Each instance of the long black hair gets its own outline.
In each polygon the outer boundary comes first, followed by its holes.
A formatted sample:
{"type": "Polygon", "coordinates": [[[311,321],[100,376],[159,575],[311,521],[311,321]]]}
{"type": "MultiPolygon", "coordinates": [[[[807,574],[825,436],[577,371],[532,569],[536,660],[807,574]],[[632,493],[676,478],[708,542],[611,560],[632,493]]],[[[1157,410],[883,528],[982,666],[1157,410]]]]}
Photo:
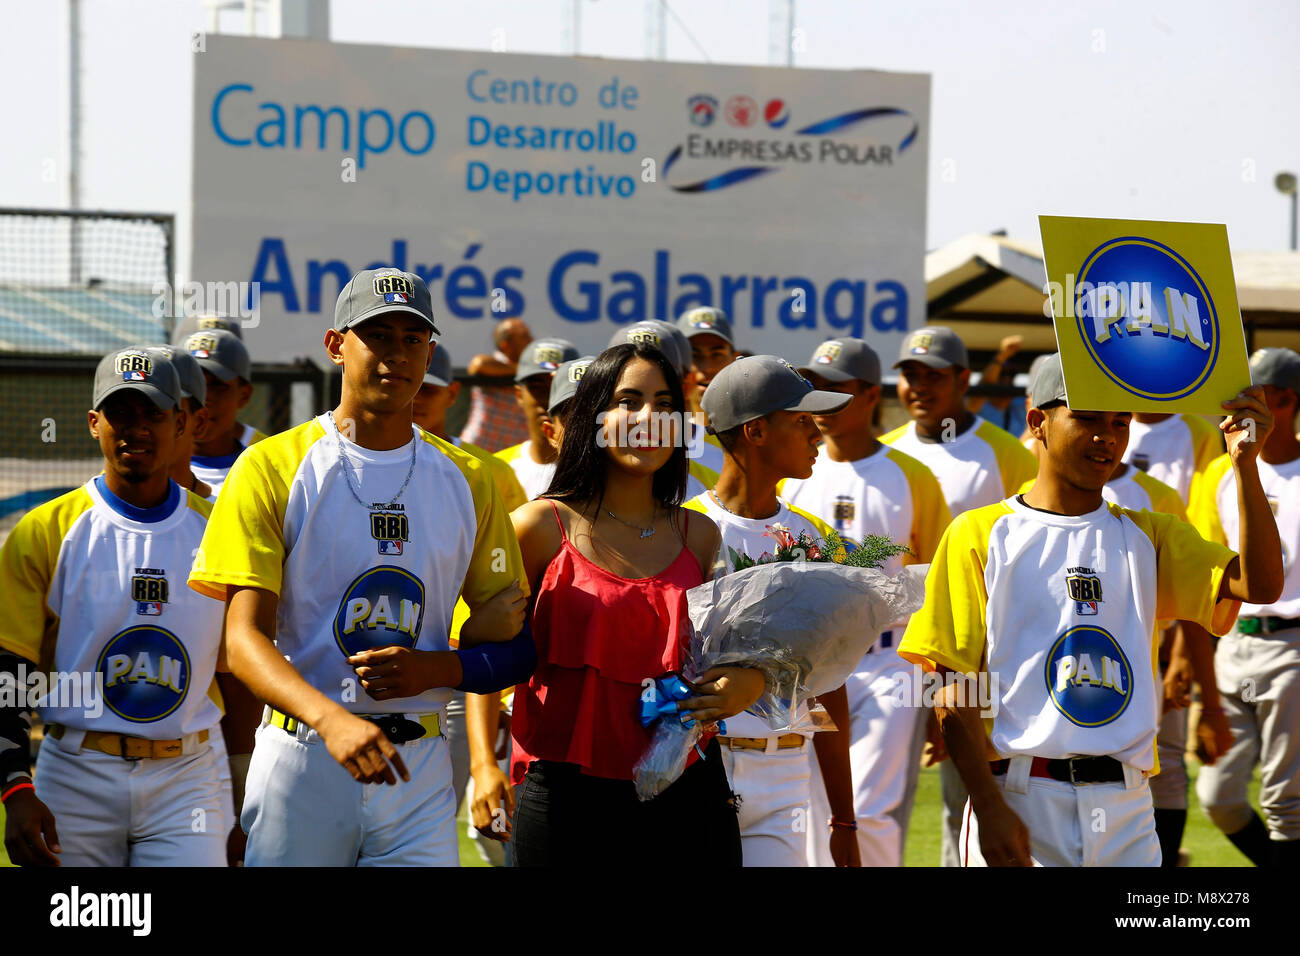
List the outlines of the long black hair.
{"type": "Polygon", "coordinates": [[[645,344],[628,343],[611,347],[600,354],[586,370],[564,412],[565,431],[553,478],[543,497],[566,501],[593,501],[598,504],[603,500],[608,462],[605,451],[596,440],[623,369],[634,357],[653,363],[661,370],[671,396],[672,409],[681,425],[671,458],[652,475],[652,495],[660,505],[670,508],[680,505],[684,500],[689,469],[685,445],[689,418],[684,402],[680,377],[672,362],[658,348],[645,344]]]}

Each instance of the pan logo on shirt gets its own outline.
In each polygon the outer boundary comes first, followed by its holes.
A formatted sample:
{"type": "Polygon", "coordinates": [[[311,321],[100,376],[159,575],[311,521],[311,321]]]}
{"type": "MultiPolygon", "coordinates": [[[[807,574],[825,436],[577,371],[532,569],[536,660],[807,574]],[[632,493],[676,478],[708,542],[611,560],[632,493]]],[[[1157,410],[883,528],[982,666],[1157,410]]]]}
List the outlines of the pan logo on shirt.
{"type": "Polygon", "coordinates": [[[162,614],[164,605],[168,602],[169,596],[168,585],[165,575],[165,570],[150,568],[136,568],[131,581],[132,600],[136,603],[136,615],[157,616],[162,614]]]}
{"type": "Polygon", "coordinates": [[[109,640],[100,654],[96,666],[103,678],[105,702],[112,712],[128,721],[141,723],[162,720],[176,710],[186,697],[191,673],[190,661],[185,647],[173,633],[157,625],[141,625],[125,629],[109,640]]]}
{"type": "Polygon", "coordinates": [[[419,636],[425,600],[425,587],[419,578],[404,569],[390,566],[369,569],[356,578],[346,589],[335,615],[333,629],[337,644],[346,657],[361,651],[391,645],[413,647],[419,636]]]}
{"type": "Polygon", "coordinates": [[[1056,709],[1074,724],[1084,727],[1098,727],[1117,720],[1132,700],[1133,678],[1130,663],[1115,638],[1103,628],[1093,625],[1077,625],[1069,629],[1058,638],[1047,656],[1044,669],[1044,678],[1048,695],[1056,709]]]}
{"type": "Polygon", "coordinates": [[[1098,614],[1098,606],[1102,601],[1102,589],[1099,575],[1093,569],[1086,567],[1067,567],[1066,581],[1068,598],[1075,603],[1074,613],[1084,616],[1093,616],[1098,614]]]}
{"type": "Polygon", "coordinates": [[[370,529],[372,537],[378,542],[378,554],[383,555],[401,555],[403,551],[403,542],[409,541],[409,522],[406,514],[396,511],[384,510],[382,511],[372,511],[370,515],[370,529]]]}

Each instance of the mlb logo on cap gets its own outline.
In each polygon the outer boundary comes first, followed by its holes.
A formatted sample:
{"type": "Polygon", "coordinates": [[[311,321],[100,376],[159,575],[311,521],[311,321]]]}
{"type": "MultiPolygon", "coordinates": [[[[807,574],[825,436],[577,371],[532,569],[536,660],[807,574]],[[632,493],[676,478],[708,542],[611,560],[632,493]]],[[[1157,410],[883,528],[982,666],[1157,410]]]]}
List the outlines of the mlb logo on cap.
{"type": "Polygon", "coordinates": [[[394,292],[390,293],[386,293],[384,296],[385,301],[389,303],[397,303],[406,304],[408,300],[405,294],[398,292],[394,292]]]}
{"type": "Polygon", "coordinates": [[[816,351],[814,355],[814,362],[821,364],[830,364],[839,357],[841,350],[840,344],[836,342],[827,342],[820,346],[816,351]]]}
{"type": "Polygon", "coordinates": [[[551,347],[540,347],[535,350],[534,357],[539,367],[544,370],[555,371],[564,360],[563,350],[551,347]]]}
{"type": "Polygon", "coordinates": [[[927,354],[933,341],[933,336],[927,332],[919,332],[913,336],[910,345],[910,350],[912,354],[927,354]]]}
{"type": "Polygon", "coordinates": [[[142,382],[146,380],[146,376],[144,372],[136,370],[129,370],[123,373],[123,381],[142,382]]]}
{"type": "Polygon", "coordinates": [[[401,540],[380,540],[378,543],[378,553],[381,555],[401,555],[403,551],[401,540]]]}

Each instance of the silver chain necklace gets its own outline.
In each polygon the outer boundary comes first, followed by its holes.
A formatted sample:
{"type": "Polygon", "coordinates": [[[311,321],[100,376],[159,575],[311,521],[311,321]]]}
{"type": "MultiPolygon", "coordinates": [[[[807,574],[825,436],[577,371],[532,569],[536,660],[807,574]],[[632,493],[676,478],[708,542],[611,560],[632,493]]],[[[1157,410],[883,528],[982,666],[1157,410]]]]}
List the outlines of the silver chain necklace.
{"type": "Polygon", "coordinates": [[[709,494],[722,510],[729,514],[739,517],[724,504],[714,489],[709,489],[709,494]]]}
{"type": "MultiPolygon", "coordinates": [[[[354,479],[352,465],[344,447],[342,438],[331,410],[328,414],[334,433],[341,467],[350,491],[356,501],[369,511],[372,505],[365,502],[362,498],[359,491],[359,479],[354,479]]],[[[417,442],[413,436],[412,443],[411,460],[407,475],[398,492],[386,504],[395,504],[400,498],[406,489],[413,475],[416,462],[417,450],[417,442]]]]}
{"type": "Polygon", "coordinates": [[[644,539],[653,535],[656,529],[652,525],[647,528],[621,518],[606,507],[606,513],[617,521],[640,532],[640,539],[644,539]]]}

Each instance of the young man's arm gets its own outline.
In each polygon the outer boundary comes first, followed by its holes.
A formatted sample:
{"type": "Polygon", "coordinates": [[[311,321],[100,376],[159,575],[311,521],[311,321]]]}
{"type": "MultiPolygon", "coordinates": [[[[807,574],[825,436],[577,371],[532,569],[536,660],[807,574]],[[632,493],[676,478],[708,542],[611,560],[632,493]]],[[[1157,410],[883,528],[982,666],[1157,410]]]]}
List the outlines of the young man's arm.
{"type": "Polygon", "coordinates": [[[60,847],[53,814],[37,796],[32,786],[30,758],[30,714],[23,705],[27,684],[18,680],[20,668],[25,674],[35,670],[37,665],[23,657],[0,651],[0,684],[13,690],[14,705],[0,704],[0,795],[4,796],[5,824],[4,843],[11,862],[19,866],[59,866],[60,847]]]}
{"type": "MultiPolygon", "coordinates": [[[[1017,815],[1010,809],[994,779],[989,761],[987,737],[979,707],[959,703],[958,683],[945,680],[942,693],[936,701],[935,714],[949,754],[970,795],[972,809],[979,822],[980,851],[989,866],[1031,866],[1029,831],[1017,815]]],[[[939,674],[951,673],[948,668],[937,666],[939,674]]]]}
{"type": "MultiPolygon", "coordinates": [[[[833,820],[839,824],[855,823],[855,809],[849,749],[850,739],[849,731],[850,715],[846,689],[843,685],[830,693],[819,695],[817,699],[840,730],[814,733],[813,743],[833,820]]],[[[856,832],[849,827],[840,825],[830,827],[830,849],[835,866],[861,867],[860,850],[856,832]]],[[[811,827],[827,827],[826,821],[812,820],[811,827]]]]}
{"type": "Polygon", "coordinates": [[[396,773],[409,782],[410,776],[396,748],[377,725],[351,714],[342,706],[311,686],[280,653],[273,643],[278,596],[271,591],[249,587],[230,587],[227,598],[226,623],[226,653],[231,672],[244,683],[250,692],[276,709],[302,721],[320,734],[332,756],[359,782],[396,784],[396,773]]]}
{"type": "Polygon", "coordinates": [[[1219,598],[1264,605],[1271,604],[1279,598],[1284,586],[1282,547],[1275,519],[1260,480],[1258,469],[1258,455],[1273,425],[1273,419],[1263,399],[1263,386],[1252,386],[1222,406],[1232,414],[1219,427],[1225,434],[1237,492],[1239,529],[1238,556],[1226,568],[1218,594],[1219,598]]]}

